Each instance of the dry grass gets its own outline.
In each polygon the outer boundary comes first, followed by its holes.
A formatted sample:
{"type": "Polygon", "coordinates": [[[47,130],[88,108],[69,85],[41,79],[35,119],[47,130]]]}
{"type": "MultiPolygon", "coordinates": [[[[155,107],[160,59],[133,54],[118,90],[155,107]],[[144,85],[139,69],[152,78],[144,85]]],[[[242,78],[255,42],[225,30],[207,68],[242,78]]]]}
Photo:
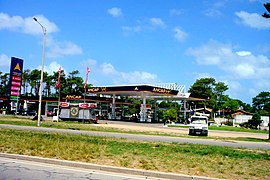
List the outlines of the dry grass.
{"type": "Polygon", "coordinates": [[[270,151],[241,149],[236,149],[224,147],[211,146],[170,143],[153,143],[136,141],[124,139],[84,136],[86,135],[73,135],[53,133],[36,132],[0,129],[0,152],[12,153],[53,158],[102,164],[125,167],[159,171],[181,173],[192,175],[199,175],[219,178],[234,179],[270,179],[270,173],[269,169],[270,163],[270,151]]]}

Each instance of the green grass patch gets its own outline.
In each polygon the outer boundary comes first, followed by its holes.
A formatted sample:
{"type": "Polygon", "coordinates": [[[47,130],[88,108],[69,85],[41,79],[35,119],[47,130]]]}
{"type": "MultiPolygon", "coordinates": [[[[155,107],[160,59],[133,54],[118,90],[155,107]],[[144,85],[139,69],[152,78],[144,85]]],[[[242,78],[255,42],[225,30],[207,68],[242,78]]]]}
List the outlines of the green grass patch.
{"type": "MultiPolygon", "coordinates": [[[[41,121],[41,127],[53,128],[62,129],[74,129],[88,131],[110,132],[120,133],[139,134],[149,135],[168,136],[175,137],[196,138],[206,139],[227,140],[245,141],[260,142],[270,142],[270,140],[268,139],[251,138],[247,137],[243,137],[233,138],[226,137],[196,136],[189,136],[188,134],[160,132],[154,131],[145,131],[127,130],[119,128],[106,127],[98,126],[94,126],[91,124],[87,124],[79,123],[75,121],[65,121],[55,122],[47,121],[45,122],[41,121]]],[[[0,117],[0,124],[7,124],[25,126],[37,126],[37,122],[36,120],[34,121],[26,117],[24,118],[13,116],[4,116],[0,117]]],[[[179,126],[173,125],[169,125],[172,127],[177,127],[179,126]]],[[[186,127],[188,126],[184,126],[182,127],[186,127]]]]}
{"type": "Polygon", "coordinates": [[[239,179],[270,179],[270,173],[269,169],[270,163],[270,151],[262,150],[236,149],[235,148],[212,146],[189,144],[150,142],[145,142],[132,140],[103,137],[95,137],[84,135],[76,135],[56,133],[36,132],[30,131],[3,129],[0,128],[0,152],[37,156],[51,158],[77,161],[116,166],[168,172],[180,173],[192,175],[200,175],[218,178],[239,179]]]}

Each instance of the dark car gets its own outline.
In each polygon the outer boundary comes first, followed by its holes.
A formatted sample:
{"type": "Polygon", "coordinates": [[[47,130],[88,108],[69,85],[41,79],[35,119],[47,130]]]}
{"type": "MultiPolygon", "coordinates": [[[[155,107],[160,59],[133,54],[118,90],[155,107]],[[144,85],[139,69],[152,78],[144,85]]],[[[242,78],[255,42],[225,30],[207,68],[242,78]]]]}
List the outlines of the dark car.
{"type": "Polygon", "coordinates": [[[34,110],[26,110],[28,111],[24,111],[22,115],[31,116],[35,116],[36,115],[36,111],[34,110]]]}
{"type": "Polygon", "coordinates": [[[239,124],[239,126],[244,128],[248,128],[249,126],[248,122],[243,122],[239,124]]]}

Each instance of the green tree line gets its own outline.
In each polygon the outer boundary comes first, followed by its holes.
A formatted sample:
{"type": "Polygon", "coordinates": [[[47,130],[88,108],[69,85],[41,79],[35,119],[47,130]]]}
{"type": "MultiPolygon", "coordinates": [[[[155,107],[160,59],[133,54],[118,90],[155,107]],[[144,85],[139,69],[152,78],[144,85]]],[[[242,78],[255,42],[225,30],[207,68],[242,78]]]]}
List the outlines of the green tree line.
{"type": "MultiPolygon", "coordinates": [[[[64,70],[61,70],[60,82],[60,86],[61,96],[65,96],[69,94],[76,95],[80,95],[84,93],[84,80],[79,76],[80,74],[78,70],[73,71],[65,74],[64,70]]],[[[39,91],[40,83],[41,70],[36,70],[38,69],[30,70],[28,69],[23,71],[22,80],[22,85],[21,94],[25,96],[38,96],[39,91]]],[[[56,84],[58,80],[58,72],[53,72],[52,76],[46,72],[44,72],[43,89],[42,95],[45,97],[58,97],[59,89],[56,88],[56,84]]],[[[3,96],[7,96],[8,94],[9,73],[6,73],[0,72],[0,94],[3,96]]],[[[86,85],[91,87],[91,84],[86,85]]]]}

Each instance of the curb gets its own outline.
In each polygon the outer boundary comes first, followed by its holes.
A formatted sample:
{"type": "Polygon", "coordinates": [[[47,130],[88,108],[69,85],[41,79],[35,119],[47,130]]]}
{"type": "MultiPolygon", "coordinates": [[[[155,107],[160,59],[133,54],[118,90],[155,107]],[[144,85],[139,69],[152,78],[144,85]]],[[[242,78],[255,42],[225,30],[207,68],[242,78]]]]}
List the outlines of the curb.
{"type": "Polygon", "coordinates": [[[216,178],[212,178],[200,176],[193,176],[181,174],[173,173],[169,173],[154,171],[136,169],[128,168],[117,167],[113,166],[101,165],[89,163],[80,162],[64,160],[53,159],[49,158],[45,158],[34,156],[20,155],[14,154],[0,153],[0,157],[14,159],[30,161],[42,163],[72,167],[82,168],[87,169],[97,170],[125,174],[136,175],[154,177],[158,178],[171,179],[180,180],[178,179],[185,180],[219,180],[216,178]]]}

